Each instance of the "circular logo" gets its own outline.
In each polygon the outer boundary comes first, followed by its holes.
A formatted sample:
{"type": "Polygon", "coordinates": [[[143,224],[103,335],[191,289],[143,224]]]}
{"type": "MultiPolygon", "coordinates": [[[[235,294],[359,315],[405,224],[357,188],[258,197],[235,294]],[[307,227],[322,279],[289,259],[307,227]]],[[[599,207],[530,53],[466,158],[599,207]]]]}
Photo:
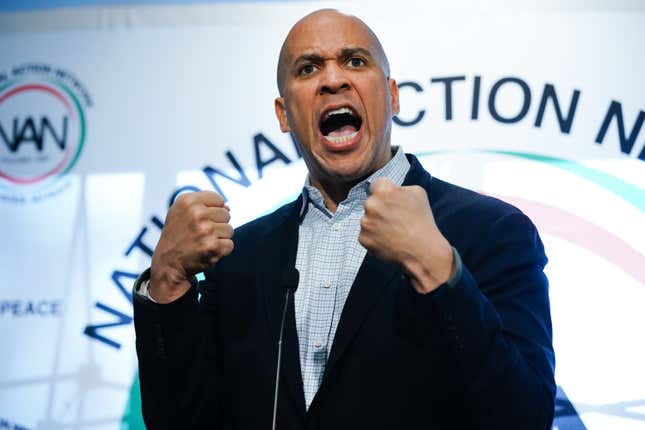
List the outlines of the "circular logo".
{"type": "Polygon", "coordinates": [[[14,185],[31,185],[44,182],[50,179],[64,174],[71,169],[76,162],[82,150],[85,134],[85,121],[83,111],[75,95],[61,83],[42,80],[10,82],[0,88],[0,178],[14,185]]]}

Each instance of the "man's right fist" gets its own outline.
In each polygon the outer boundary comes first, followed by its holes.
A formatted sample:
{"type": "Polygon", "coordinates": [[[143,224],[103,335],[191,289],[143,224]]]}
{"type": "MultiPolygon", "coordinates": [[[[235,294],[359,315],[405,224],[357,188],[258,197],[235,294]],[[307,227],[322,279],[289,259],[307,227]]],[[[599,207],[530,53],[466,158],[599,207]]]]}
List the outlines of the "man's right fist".
{"type": "Polygon", "coordinates": [[[234,229],[228,223],[230,219],[229,208],[224,204],[224,200],[219,194],[209,191],[181,194],[168,211],[160,239],[155,249],[152,259],[149,292],[158,303],[169,303],[182,296],[191,286],[190,281],[194,275],[205,270],[225,256],[231,253],[234,247],[232,239],[234,229]]]}

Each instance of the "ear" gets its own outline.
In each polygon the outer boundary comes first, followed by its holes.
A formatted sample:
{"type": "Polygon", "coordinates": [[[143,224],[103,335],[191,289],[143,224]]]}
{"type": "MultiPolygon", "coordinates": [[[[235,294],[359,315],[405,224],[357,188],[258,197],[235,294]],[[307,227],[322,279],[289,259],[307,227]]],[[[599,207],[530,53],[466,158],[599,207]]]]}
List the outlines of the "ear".
{"type": "Polygon", "coordinates": [[[400,109],[398,87],[395,80],[388,78],[388,82],[390,89],[391,101],[391,105],[392,115],[399,115],[400,109]]]}
{"type": "Polygon", "coordinates": [[[274,105],[276,116],[279,122],[281,131],[285,133],[290,132],[291,130],[288,124],[287,115],[284,99],[283,97],[279,97],[274,100],[274,105]]]}

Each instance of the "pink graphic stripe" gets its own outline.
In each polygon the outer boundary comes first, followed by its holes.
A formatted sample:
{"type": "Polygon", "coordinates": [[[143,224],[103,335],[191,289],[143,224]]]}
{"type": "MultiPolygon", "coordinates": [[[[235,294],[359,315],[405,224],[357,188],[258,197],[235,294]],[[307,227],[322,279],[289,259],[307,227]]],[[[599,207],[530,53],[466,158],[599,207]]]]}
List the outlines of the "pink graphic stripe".
{"type": "MultiPolygon", "coordinates": [[[[14,88],[0,96],[0,104],[2,103],[12,95],[27,91],[43,91],[52,95],[64,104],[70,117],[74,118],[74,112],[70,103],[63,95],[54,89],[41,84],[29,84],[14,88]]],[[[0,176],[12,182],[22,184],[30,184],[38,182],[50,176],[54,175],[63,169],[71,157],[70,151],[66,151],[62,160],[51,170],[35,178],[24,179],[10,176],[0,171],[0,176]]]]}
{"type": "Polygon", "coordinates": [[[529,216],[539,228],[541,232],[550,234],[559,237],[586,249],[614,264],[645,286],[645,256],[620,238],[601,227],[576,215],[554,206],[517,197],[503,196],[495,196],[516,206],[529,216]]]}

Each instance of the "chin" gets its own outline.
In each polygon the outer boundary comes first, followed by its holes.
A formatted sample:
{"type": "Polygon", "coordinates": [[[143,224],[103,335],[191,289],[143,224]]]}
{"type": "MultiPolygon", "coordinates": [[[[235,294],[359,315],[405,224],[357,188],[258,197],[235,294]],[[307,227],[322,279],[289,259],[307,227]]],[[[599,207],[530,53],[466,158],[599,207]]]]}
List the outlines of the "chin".
{"type": "Polygon", "coordinates": [[[331,180],[344,183],[351,182],[358,182],[363,179],[369,176],[373,172],[366,168],[362,165],[349,165],[345,166],[334,166],[334,168],[325,170],[325,176],[331,180]]]}

